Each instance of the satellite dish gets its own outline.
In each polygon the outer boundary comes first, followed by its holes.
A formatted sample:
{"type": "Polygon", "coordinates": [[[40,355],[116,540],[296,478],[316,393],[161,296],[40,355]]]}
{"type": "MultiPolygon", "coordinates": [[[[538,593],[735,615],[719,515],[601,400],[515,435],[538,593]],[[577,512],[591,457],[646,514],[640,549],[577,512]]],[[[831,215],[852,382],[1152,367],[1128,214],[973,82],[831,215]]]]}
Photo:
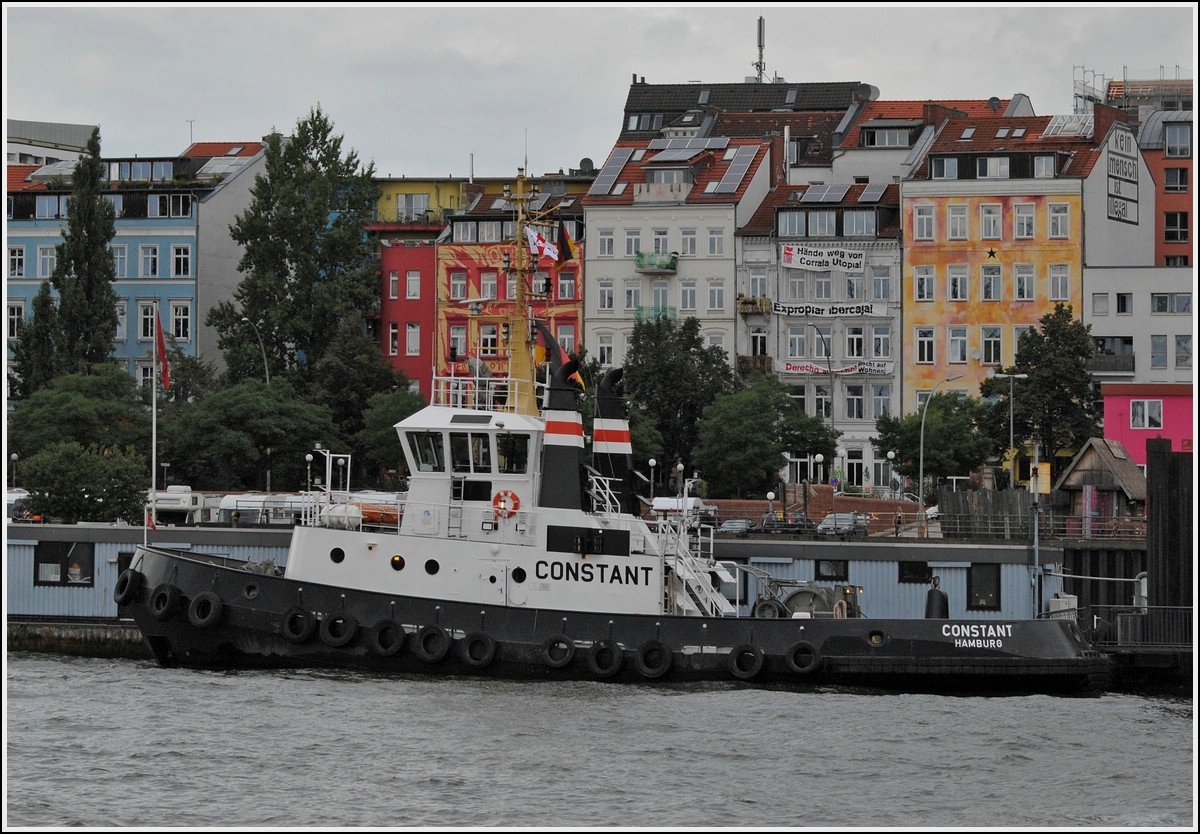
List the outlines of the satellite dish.
{"type": "Polygon", "coordinates": [[[858,86],[855,91],[855,98],[862,101],[873,101],[877,99],[880,93],[879,89],[869,84],[863,83],[858,86]]]}
{"type": "Polygon", "coordinates": [[[582,171],[590,171],[595,170],[595,166],[593,160],[585,157],[581,159],[579,166],[582,171]]]}
{"type": "Polygon", "coordinates": [[[1001,102],[998,97],[993,96],[989,99],[987,103],[989,108],[994,112],[998,112],[1001,102]]]}

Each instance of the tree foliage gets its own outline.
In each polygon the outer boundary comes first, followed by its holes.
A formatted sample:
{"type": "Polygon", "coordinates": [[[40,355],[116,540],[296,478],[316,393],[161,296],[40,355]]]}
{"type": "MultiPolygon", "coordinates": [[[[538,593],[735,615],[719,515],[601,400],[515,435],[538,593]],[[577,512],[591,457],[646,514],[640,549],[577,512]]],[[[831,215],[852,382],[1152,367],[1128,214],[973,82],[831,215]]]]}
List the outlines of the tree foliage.
{"type": "Polygon", "coordinates": [[[803,413],[790,396],[787,388],[776,376],[759,376],[748,389],[718,396],[705,411],[699,425],[699,440],[694,459],[704,476],[710,494],[725,496],[760,496],[775,488],[787,463],[786,452],[823,453],[832,458],[838,435],[820,418],[803,413]]]}
{"type": "Polygon", "coordinates": [[[146,456],[133,447],[104,446],[93,444],[88,446],[72,441],[62,441],[45,447],[23,462],[23,479],[30,496],[30,512],[69,523],[80,521],[110,522],[120,520],[135,524],[141,524],[150,478],[146,456]]]}
{"type": "MultiPolygon", "coordinates": [[[[877,438],[872,441],[878,457],[885,457],[888,451],[897,452],[892,469],[915,482],[919,479],[923,459],[926,484],[936,484],[938,479],[953,475],[965,475],[979,468],[987,459],[995,454],[995,441],[980,430],[980,424],[987,414],[989,405],[981,400],[952,393],[946,394],[938,393],[927,401],[924,409],[902,417],[881,416],[876,421],[877,438]],[[922,418],[924,418],[924,431],[922,444],[922,418]]],[[[932,497],[927,486],[926,498],[932,497]]]]}
{"type": "Polygon", "coordinates": [[[373,217],[378,195],[373,164],[361,166],[355,151],[342,152],[342,136],[334,135],[332,123],[318,104],[287,139],[273,132],[265,141],[265,174],[258,176],[251,190],[251,203],[230,228],[233,240],[245,248],[238,268],[246,275],[234,293],[234,302],[220,302],[208,313],[207,324],[217,330],[231,382],[262,375],[258,336],[262,340],[272,378],[284,373],[306,383],[325,354],[341,320],[354,310],[365,317],[378,302],[379,281],[364,227],[373,217]],[[255,325],[257,332],[242,321],[243,316],[255,325]]]}
{"type": "Polygon", "coordinates": [[[115,269],[109,245],[115,236],[115,213],[112,205],[103,198],[104,170],[100,155],[100,135],[97,127],[90,136],[86,150],[75,165],[62,243],[57,244],[55,266],[48,282],[57,294],[57,305],[45,303],[49,288],[43,286],[33,306],[28,324],[31,338],[18,344],[14,352],[13,374],[21,381],[17,388],[21,396],[27,396],[47,384],[49,370],[53,376],[72,373],[89,373],[91,366],[109,361],[113,348],[113,338],[117,324],[117,295],[114,289],[115,269]]]}
{"type": "Polygon", "coordinates": [[[393,483],[388,471],[395,471],[398,479],[404,476],[406,465],[395,424],[415,413],[427,404],[419,393],[410,390],[405,386],[400,386],[394,391],[374,394],[369,400],[363,414],[363,426],[355,438],[355,447],[364,460],[363,468],[367,483],[383,488],[398,488],[399,484],[393,483]]]}
{"type": "Polygon", "coordinates": [[[653,424],[661,439],[661,466],[669,467],[680,461],[690,472],[693,451],[699,439],[698,423],[706,408],[721,394],[734,391],[736,384],[724,350],[714,346],[705,346],[697,319],[690,317],[677,324],[664,316],[635,324],[625,362],[624,388],[626,398],[653,424]]]}
{"type": "Polygon", "coordinates": [[[57,326],[57,312],[49,280],[42,282],[31,304],[31,315],[22,323],[20,338],[11,343],[12,363],[9,378],[10,390],[15,400],[24,400],[50,384],[57,374],[56,360],[57,354],[55,333],[57,326]]]}

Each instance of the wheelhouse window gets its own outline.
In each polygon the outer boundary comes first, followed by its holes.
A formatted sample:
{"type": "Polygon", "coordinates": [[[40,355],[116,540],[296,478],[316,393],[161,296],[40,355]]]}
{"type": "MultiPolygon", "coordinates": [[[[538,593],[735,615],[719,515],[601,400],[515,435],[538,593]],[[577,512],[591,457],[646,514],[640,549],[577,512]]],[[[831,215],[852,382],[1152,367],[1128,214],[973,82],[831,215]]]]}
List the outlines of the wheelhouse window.
{"type": "Polygon", "coordinates": [[[443,435],[439,432],[428,432],[408,431],[405,436],[412,457],[418,472],[445,472],[443,435]]]}
{"type": "Polygon", "coordinates": [[[1000,564],[972,564],[968,573],[967,593],[968,599],[967,610],[1000,610],[1001,606],[1000,585],[1000,564]]]}
{"type": "Polygon", "coordinates": [[[485,433],[467,432],[450,432],[450,443],[452,471],[458,473],[492,474],[491,436],[485,433]]]}

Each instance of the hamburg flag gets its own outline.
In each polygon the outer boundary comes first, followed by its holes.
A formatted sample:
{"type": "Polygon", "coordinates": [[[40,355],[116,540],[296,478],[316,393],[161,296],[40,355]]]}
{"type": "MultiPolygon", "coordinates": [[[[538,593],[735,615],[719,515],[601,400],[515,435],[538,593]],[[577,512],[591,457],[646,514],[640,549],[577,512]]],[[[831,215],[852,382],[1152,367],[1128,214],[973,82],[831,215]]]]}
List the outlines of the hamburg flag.
{"type": "Polygon", "coordinates": [[[165,339],[158,311],[156,309],[156,355],[161,371],[162,386],[164,390],[169,390],[170,386],[170,378],[167,351],[165,339]]]}
{"type": "Polygon", "coordinates": [[[568,260],[576,259],[577,255],[576,247],[569,234],[564,223],[561,220],[558,225],[558,234],[557,243],[558,253],[557,262],[562,263],[568,260]]]}
{"type": "Polygon", "coordinates": [[[531,254],[537,258],[548,257],[556,261],[559,259],[559,251],[557,247],[553,242],[547,241],[543,235],[532,228],[532,227],[526,226],[526,235],[529,245],[531,254]]]}

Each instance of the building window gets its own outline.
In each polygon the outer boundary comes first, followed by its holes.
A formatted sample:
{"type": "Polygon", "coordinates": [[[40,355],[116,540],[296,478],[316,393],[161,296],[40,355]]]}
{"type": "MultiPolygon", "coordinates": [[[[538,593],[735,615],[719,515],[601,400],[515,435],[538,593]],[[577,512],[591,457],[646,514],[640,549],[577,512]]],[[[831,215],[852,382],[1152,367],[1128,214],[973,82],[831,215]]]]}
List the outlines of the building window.
{"type": "Polygon", "coordinates": [[[449,343],[448,347],[452,357],[461,358],[466,357],[467,335],[467,329],[465,325],[451,325],[449,333],[449,343]]]}
{"type": "Polygon", "coordinates": [[[1188,242],[1188,213],[1184,212],[1165,212],[1165,242],[1188,242]]]}
{"type": "Polygon", "coordinates": [[[1065,204],[1051,204],[1049,207],[1049,237],[1053,239],[1061,239],[1069,237],[1069,206],[1065,204]]]}
{"type": "Polygon", "coordinates": [[[399,324],[395,322],[390,322],[388,328],[388,355],[393,356],[398,355],[399,349],[399,324]]]}
{"type": "Polygon", "coordinates": [[[1053,178],[1056,174],[1055,155],[1040,155],[1034,157],[1034,178],[1053,178]]]}
{"type": "Polygon", "coordinates": [[[7,308],[8,313],[7,318],[7,336],[8,340],[14,340],[19,339],[23,322],[24,314],[24,305],[23,301],[8,301],[7,308]]]}
{"type": "Polygon", "coordinates": [[[172,276],[177,278],[190,276],[190,247],[177,245],[172,247],[172,276]]]}
{"type": "Polygon", "coordinates": [[[1132,400],[1130,404],[1130,427],[1134,429],[1161,429],[1163,425],[1162,418],[1162,400],[1132,400]]]}
{"type": "Polygon", "coordinates": [[[498,355],[498,349],[499,345],[498,336],[498,326],[495,324],[484,324],[479,326],[479,354],[482,356],[494,357],[498,355]]]}
{"type": "Polygon", "coordinates": [[[573,325],[568,325],[564,324],[559,326],[557,337],[559,343],[568,354],[572,354],[576,351],[575,340],[575,329],[573,325]]]}
{"type": "Polygon", "coordinates": [[[1188,267],[1188,256],[1184,255],[1166,255],[1164,258],[1164,266],[1171,267],[1188,267]]]}
{"type": "Polygon", "coordinates": [[[480,273],[480,298],[487,300],[494,300],[498,298],[497,293],[497,273],[493,271],[489,271],[480,273]]]}
{"type": "Polygon", "coordinates": [[[625,285],[625,309],[628,311],[635,311],[640,305],[640,285],[630,283],[625,285]]]}
{"type": "Polygon", "coordinates": [[[1188,190],[1188,169],[1184,168],[1165,168],[1164,191],[1170,193],[1186,193],[1188,190]]]}
{"type": "Polygon", "coordinates": [[[914,269],[914,300],[919,301],[932,301],[936,298],[934,288],[935,282],[934,267],[930,266],[919,266],[914,269]]]}
{"type": "Polygon", "coordinates": [[[844,216],[844,236],[874,236],[876,232],[876,216],[874,211],[855,210],[846,212],[844,216]]]}
{"type": "Polygon", "coordinates": [[[935,360],[934,341],[934,329],[931,327],[921,327],[916,329],[917,364],[933,364],[935,360]]]}
{"type": "Polygon", "coordinates": [[[411,356],[415,356],[420,355],[420,324],[415,322],[411,322],[406,324],[406,355],[411,356]]]}
{"type": "Polygon", "coordinates": [[[406,273],[406,298],[411,300],[420,298],[421,279],[421,274],[419,270],[408,270],[406,273]]]}
{"type": "Polygon", "coordinates": [[[789,300],[804,300],[806,279],[808,274],[806,270],[788,270],[788,296],[789,300]]]}
{"type": "Polygon", "coordinates": [[[1108,293],[1092,293],[1092,312],[1093,316],[1107,316],[1109,313],[1109,297],[1108,293]]]}
{"type": "Polygon", "coordinates": [[[848,325],[846,328],[845,339],[845,356],[848,358],[863,358],[865,350],[865,327],[860,325],[848,325]]]}
{"type": "Polygon", "coordinates": [[[560,300],[573,300],[576,296],[576,276],[574,271],[559,272],[557,286],[557,298],[560,300]]]}
{"type": "Polygon", "coordinates": [[[957,158],[951,157],[936,157],[931,160],[932,179],[958,179],[958,162],[957,158]]]}
{"type": "Polygon", "coordinates": [[[9,258],[8,277],[11,279],[19,279],[25,277],[25,252],[24,247],[19,246],[17,247],[9,247],[8,252],[9,258]]]}
{"type": "Polygon", "coordinates": [[[914,212],[914,239],[919,240],[934,240],[934,206],[930,205],[916,206],[914,212]]]}
{"type": "Polygon", "coordinates": [[[1169,158],[1185,158],[1191,156],[1191,124],[1166,124],[1165,129],[1165,156],[1169,158]]]}
{"type": "Polygon", "coordinates": [[[1019,239],[1032,239],[1035,235],[1035,206],[1031,204],[1019,204],[1014,207],[1014,238],[1019,239]]]}
{"type": "Polygon", "coordinates": [[[614,231],[611,229],[600,229],[598,232],[598,250],[597,254],[600,256],[612,256],[615,254],[614,243],[614,231]]]}
{"type": "Polygon", "coordinates": [[[968,574],[967,591],[968,601],[967,610],[1000,610],[1001,606],[1000,589],[1000,565],[993,563],[985,564],[971,564],[968,574]]]}
{"type": "Polygon", "coordinates": [[[118,341],[125,341],[127,337],[127,302],[123,300],[117,302],[116,307],[116,313],[117,321],[114,339],[118,341]]]}
{"type": "Polygon", "coordinates": [[[71,541],[51,542],[42,541],[34,548],[34,586],[48,586],[94,587],[94,545],[90,543],[71,541]]]}
{"type": "Polygon", "coordinates": [[[981,333],[983,365],[998,365],[1002,363],[1001,346],[1001,328],[997,326],[982,326],[981,333]]]}
{"type": "Polygon", "coordinates": [[[905,148],[911,146],[911,128],[867,128],[862,131],[862,143],[864,147],[890,147],[905,148]]]}
{"type": "Polygon", "coordinates": [[[891,285],[891,274],[890,267],[886,266],[872,266],[873,299],[877,300],[888,301],[892,298],[891,285]]]}
{"type": "Polygon", "coordinates": [[[832,211],[810,211],[808,220],[809,232],[809,237],[833,237],[837,235],[836,224],[836,214],[832,211]]]}
{"type": "MultiPolygon", "coordinates": [[[[876,419],[890,415],[891,411],[891,388],[890,384],[883,383],[877,384],[871,384],[873,413],[872,416],[876,419]]],[[[877,483],[883,483],[878,480],[877,483]]]]}
{"type": "Polygon", "coordinates": [[[1175,338],[1175,367],[1178,369],[1189,369],[1192,367],[1191,354],[1191,343],[1192,339],[1191,335],[1177,335],[1175,338]]]}
{"type": "Polygon", "coordinates": [[[1000,239],[1002,236],[1002,206],[989,204],[980,206],[981,216],[981,237],[987,239],[1000,239]]]}
{"type": "Polygon", "coordinates": [[[53,275],[56,265],[56,246],[39,246],[37,250],[39,266],[38,277],[44,279],[48,279],[53,275]]]}
{"type": "Polygon", "coordinates": [[[969,297],[969,274],[967,265],[953,265],[948,268],[948,299],[952,301],[966,301],[969,297]]]}
{"type": "Polygon", "coordinates": [[[721,281],[713,281],[709,283],[708,292],[708,311],[724,311],[724,283],[721,281]]]}
{"type": "Polygon", "coordinates": [[[190,340],[190,304],[186,303],[171,303],[171,320],[172,334],[175,340],[180,341],[186,341],[190,340]]]}
{"type": "Polygon", "coordinates": [[[695,256],[697,253],[697,230],[693,228],[686,228],[681,230],[681,247],[680,254],[686,256],[695,256]]]}
{"type": "Polygon", "coordinates": [[[819,581],[848,581],[848,560],[818,559],[815,563],[815,579],[819,581]]]}
{"type": "Polygon", "coordinates": [[[493,221],[480,221],[478,225],[478,240],[482,243],[493,243],[502,241],[502,222],[498,220],[493,221]]]}
{"type": "Polygon", "coordinates": [[[723,229],[709,229],[708,240],[708,254],[711,256],[722,256],[724,253],[724,233],[723,229]]]}
{"type": "Polygon", "coordinates": [[[891,347],[890,343],[891,333],[891,325],[872,325],[872,359],[886,359],[891,357],[891,347]]]}
{"type": "Polygon", "coordinates": [[[1132,293],[1116,293],[1116,313],[1119,315],[1131,315],[1133,312],[1133,298],[1132,293]]]}
{"type": "Polygon", "coordinates": [[[1163,369],[1167,368],[1167,335],[1151,335],[1151,368],[1158,369],[1163,369]]]}
{"type": "Polygon", "coordinates": [[[668,241],[668,232],[664,229],[654,229],[652,232],[652,237],[651,241],[653,254],[666,254],[669,252],[668,241]]]}
{"type": "Polygon", "coordinates": [[[1009,159],[1006,157],[985,157],[977,159],[977,178],[983,179],[1000,178],[1009,178],[1009,159]]]}
{"type": "Polygon", "coordinates": [[[751,297],[760,298],[766,298],[769,294],[768,289],[767,268],[760,266],[752,266],[748,268],[749,280],[749,293],[751,297]]]}
{"type": "Polygon", "coordinates": [[[453,237],[454,242],[459,243],[472,243],[476,242],[477,236],[477,222],[464,222],[454,222],[453,237]]]}
{"type": "Polygon", "coordinates": [[[845,399],[846,415],[847,419],[865,419],[865,390],[863,384],[847,384],[845,387],[846,395],[845,399]]]}
{"type": "Polygon", "coordinates": [[[35,219],[52,219],[66,216],[69,197],[54,195],[37,195],[35,199],[35,219]]]}
{"type": "Polygon", "coordinates": [[[657,310],[663,310],[669,306],[669,287],[667,282],[663,281],[657,281],[652,283],[651,288],[651,305],[657,310]]]}
{"type": "Polygon", "coordinates": [[[640,250],[640,230],[625,230],[624,234],[625,244],[625,255],[629,257],[635,257],[640,250]]]}
{"type": "Polygon", "coordinates": [[[806,213],[802,211],[780,211],[777,218],[778,234],[782,237],[801,237],[806,235],[805,226],[806,213]]]}
{"type": "Polygon", "coordinates": [[[830,393],[830,389],[828,385],[819,383],[814,385],[814,406],[816,415],[828,419],[832,416],[832,401],[830,393]]]}
{"type": "Polygon", "coordinates": [[[831,273],[823,273],[815,274],[813,279],[814,287],[814,300],[832,300],[833,298],[831,273]]]}
{"type": "Polygon", "coordinates": [[[1002,298],[1001,269],[1000,265],[983,265],[981,269],[981,298],[985,301],[998,301],[1002,298]]]}
{"type": "Polygon", "coordinates": [[[140,248],[141,277],[146,278],[158,277],[158,247],[153,245],[142,245],[140,248]]]}
{"type": "Polygon", "coordinates": [[[805,335],[807,331],[807,325],[789,325],[787,329],[787,342],[788,358],[795,359],[800,359],[806,356],[806,346],[805,335]]]}
{"type": "Polygon", "coordinates": [[[1151,309],[1153,314],[1161,314],[1165,313],[1174,314],[1178,313],[1191,314],[1191,293],[1151,293],[1151,309]]]}
{"type": "Polygon", "coordinates": [[[141,341],[149,341],[155,339],[156,304],[152,302],[143,302],[139,304],[139,332],[138,339],[141,341]]]}
{"type": "Polygon", "coordinates": [[[598,361],[602,367],[612,367],[614,354],[613,337],[611,334],[602,334],[598,336],[598,361]]]}
{"type": "Polygon", "coordinates": [[[968,339],[967,327],[957,327],[949,327],[948,334],[949,338],[948,345],[948,361],[951,363],[964,363],[967,361],[968,339]]]}
{"type": "Polygon", "coordinates": [[[965,240],[968,236],[968,207],[965,205],[953,205],[947,207],[948,215],[948,238],[952,240],[965,240]]]}
{"type": "Polygon", "coordinates": [[[1070,300],[1070,289],[1069,266],[1065,264],[1057,264],[1049,266],[1050,300],[1070,300]]]}
{"type": "Polygon", "coordinates": [[[1035,297],[1035,280],[1034,267],[1030,265],[1015,265],[1014,270],[1014,301],[1032,301],[1035,297]]]}
{"type": "Polygon", "coordinates": [[[450,275],[450,296],[451,300],[463,300],[467,299],[468,289],[468,280],[466,272],[452,272],[450,275]]]}
{"type": "Polygon", "coordinates": [[[865,281],[865,277],[861,275],[847,275],[845,279],[846,293],[846,300],[859,300],[865,298],[865,290],[864,285],[865,281]]]}
{"type": "Polygon", "coordinates": [[[606,279],[598,282],[598,310],[614,310],[614,286],[613,281],[606,279]]]}
{"type": "Polygon", "coordinates": [[[900,561],[898,565],[898,583],[929,585],[933,576],[932,569],[927,561],[900,561]]]}

